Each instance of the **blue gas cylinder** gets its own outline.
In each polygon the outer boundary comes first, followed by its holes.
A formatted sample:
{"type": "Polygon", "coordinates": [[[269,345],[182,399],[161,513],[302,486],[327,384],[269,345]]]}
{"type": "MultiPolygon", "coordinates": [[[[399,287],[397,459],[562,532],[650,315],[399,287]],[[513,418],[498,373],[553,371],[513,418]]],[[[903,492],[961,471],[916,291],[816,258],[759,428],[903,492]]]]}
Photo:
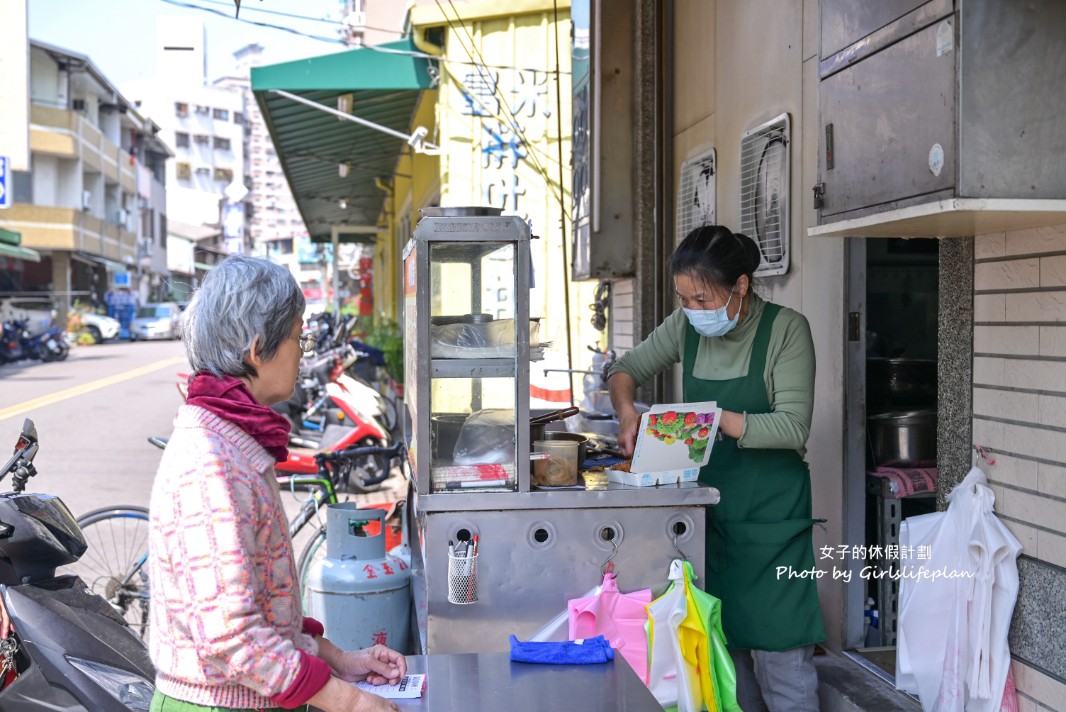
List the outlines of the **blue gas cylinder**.
{"type": "Polygon", "coordinates": [[[399,557],[385,552],[385,511],[378,509],[358,509],[356,503],[346,502],[327,506],[326,556],[312,563],[309,569],[305,586],[306,614],[322,622],[328,639],[342,649],[353,650],[383,644],[402,653],[408,653],[410,635],[411,589],[409,565],[399,557]],[[368,534],[375,521],[378,534],[368,534]]]}

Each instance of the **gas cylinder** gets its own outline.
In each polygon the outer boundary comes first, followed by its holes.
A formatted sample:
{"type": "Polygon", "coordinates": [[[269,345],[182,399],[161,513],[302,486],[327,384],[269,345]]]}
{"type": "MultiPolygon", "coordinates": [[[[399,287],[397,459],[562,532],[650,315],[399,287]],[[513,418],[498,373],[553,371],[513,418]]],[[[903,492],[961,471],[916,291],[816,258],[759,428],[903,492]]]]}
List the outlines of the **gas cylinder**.
{"type": "Polygon", "coordinates": [[[323,622],[326,637],[343,650],[361,649],[380,643],[402,653],[408,653],[411,609],[410,567],[402,558],[386,553],[385,520],[386,512],[379,509],[358,509],[354,501],[329,505],[327,509],[326,556],[312,563],[308,572],[306,584],[307,615],[323,622]],[[369,534],[375,521],[377,534],[369,534]]]}

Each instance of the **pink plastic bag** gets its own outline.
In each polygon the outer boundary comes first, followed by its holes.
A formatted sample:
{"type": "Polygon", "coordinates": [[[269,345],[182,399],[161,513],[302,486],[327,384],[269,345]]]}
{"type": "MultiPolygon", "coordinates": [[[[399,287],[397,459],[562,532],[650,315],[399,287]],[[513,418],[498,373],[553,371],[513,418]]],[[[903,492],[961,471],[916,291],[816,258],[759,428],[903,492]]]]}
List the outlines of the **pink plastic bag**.
{"type": "Polygon", "coordinates": [[[1013,675],[1013,670],[1009,669],[1004,690],[1003,698],[1001,704],[1000,712],[1019,712],[1019,708],[1015,683],[1013,675]]]}
{"type": "Polygon", "coordinates": [[[648,643],[645,626],[647,619],[646,607],[652,598],[651,589],[644,589],[624,594],[619,591],[613,574],[607,573],[604,577],[600,593],[590,597],[573,599],[568,602],[569,618],[569,636],[571,640],[589,638],[602,634],[626,660],[646,685],[648,681],[647,658],[648,643]]]}

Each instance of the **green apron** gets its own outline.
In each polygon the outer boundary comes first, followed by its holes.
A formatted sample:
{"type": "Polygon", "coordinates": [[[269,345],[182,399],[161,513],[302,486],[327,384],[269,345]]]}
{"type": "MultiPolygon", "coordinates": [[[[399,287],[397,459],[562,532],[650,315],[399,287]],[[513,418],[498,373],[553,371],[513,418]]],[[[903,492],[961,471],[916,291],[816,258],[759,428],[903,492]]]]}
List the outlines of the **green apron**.
{"type": "MultiPolygon", "coordinates": [[[[817,593],[812,535],[812,524],[823,520],[812,519],[810,470],[798,452],[791,449],[739,449],[736,439],[719,434],[721,439],[714,443],[709,463],[701,469],[699,480],[720,490],[721,504],[708,508],[706,552],[706,591],[722,601],[722,619],[727,642],[731,648],[781,651],[822,641],[826,638],[817,593]],[[794,574],[808,572],[805,578],[778,576],[778,567],[789,567],[794,574]]],[[[724,410],[754,414],[771,412],[764,374],[772,325],[781,306],[767,303],[758,323],[746,376],[727,380],[705,380],[692,376],[700,337],[690,324],[686,331],[683,367],[684,402],[714,401],[724,410]]]]}

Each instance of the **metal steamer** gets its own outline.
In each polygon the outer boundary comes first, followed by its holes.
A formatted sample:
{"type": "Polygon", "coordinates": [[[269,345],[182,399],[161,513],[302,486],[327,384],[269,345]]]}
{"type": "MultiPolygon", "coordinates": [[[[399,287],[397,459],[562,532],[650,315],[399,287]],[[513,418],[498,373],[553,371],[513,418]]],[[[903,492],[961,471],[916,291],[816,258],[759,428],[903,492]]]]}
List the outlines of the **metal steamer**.
{"type": "MultiPolygon", "coordinates": [[[[480,207],[474,215],[450,208],[447,215],[426,210],[404,252],[405,403],[411,422],[409,449],[414,483],[411,497],[412,591],[417,625],[416,652],[432,654],[507,651],[509,632],[527,640],[567,609],[567,600],[585,595],[602,581],[603,568],[612,562],[622,588],[663,590],[672,559],[688,556],[699,577],[703,577],[705,507],[715,501],[715,491],[697,482],[662,488],[637,488],[611,483],[601,490],[540,488],[531,485],[530,361],[540,358],[537,329],[550,328],[551,313],[542,322],[531,321],[529,299],[531,278],[530,229],[521,219],[480,207]],[[477,442],[494,442],[471,459],[462,430],[488,412],[496,419],[494,428],[485,428],[477,442]],[[462,345],[444,342],[447,335],[463,334],[462,345]],[[465,317],[485,314],[479,322],[465,317]]],[[[566,639],[566,624],[550,639],[566,639]]]]}

